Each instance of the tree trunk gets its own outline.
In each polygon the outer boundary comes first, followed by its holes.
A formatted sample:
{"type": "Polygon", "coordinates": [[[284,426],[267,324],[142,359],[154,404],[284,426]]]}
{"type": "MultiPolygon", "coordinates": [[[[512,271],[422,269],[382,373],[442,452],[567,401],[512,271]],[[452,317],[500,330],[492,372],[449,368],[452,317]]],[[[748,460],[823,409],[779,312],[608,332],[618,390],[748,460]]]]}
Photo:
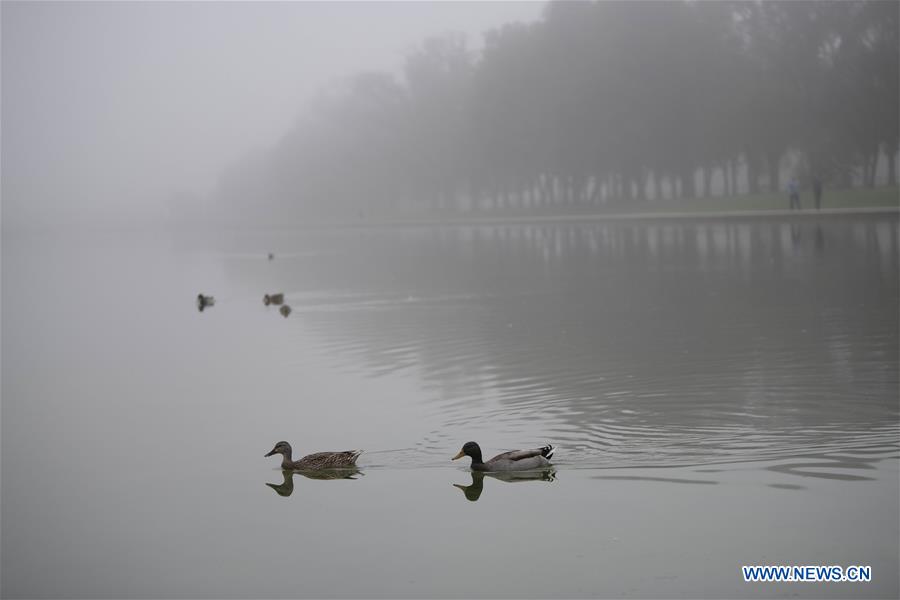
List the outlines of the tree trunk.
{"type": "Polygon", "coordinates": [[[634,183],[636,195],[637,200],[643,203],[646,202],[646,192],[645,179],[639,174],[634,177],[634,183]]]}
{"type": "Polygon", "coordinates": [[[588,203],[590,190],[589,189],[590,181],[589,177],[583,176],[578,177],[577,194],[577,202],[581,205],[585,205],[588,203]]]}
{"type": "Polygon", "coordinates": [[[887,153],[888,159],[888,186],[897,186],[897,168],[898,148],[895,147],[887,153]]]}
{"type": "Polygon", "coordinates": [[[746,154],[747,174],[748,192],[753,195],[759,194],[758,167],[758,162],[756,157],[748,153],[746,154]]]}
{"type": "Polygon", "coordinates": [[[593,185],[592,186],[591,195],[589,200],[590,206],[598,206],[601,201],[601,181],[599,177],[595,176],[592,180],[593,185]]]}
{"type": "Polygon", "coordinates": [[[771,193],[777,193],[781,189],[779,177],[779,160],[776,152],[767,152],[765,156],[766,160],[769,180],[769,187],[768,191],[771,193]]]}
{"type": "Polygon", "coordinates": [[[877,169],[878,157],[878,151],[876,150],[870,154],[867,167],[868,172],[866,177],[865,186],[869,188],[875,188],[875,178],[877,169]]]}
{"type": "Polygon", "coordinates": [[[725,161],[724,169],[726,181],[726,197],[734,197],[734,168],[733,161],[729,159],[725,161]]]}
{"type": "Polygon", "coordinates": [[[696,198],[697,194],[695,176],[695,170],[693,166],[689,166],[684,171],[682,177],[682,196],[685,198],[696,198]]]}

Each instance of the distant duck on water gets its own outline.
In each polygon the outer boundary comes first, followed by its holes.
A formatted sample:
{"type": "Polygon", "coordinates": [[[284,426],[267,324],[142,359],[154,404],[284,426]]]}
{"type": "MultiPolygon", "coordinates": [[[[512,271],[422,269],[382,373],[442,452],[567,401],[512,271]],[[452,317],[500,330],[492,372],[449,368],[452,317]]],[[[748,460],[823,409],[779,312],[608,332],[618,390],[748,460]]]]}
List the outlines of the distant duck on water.
{"type": "Polygon", "coordinates": [[[482,453],[478,443],[469,441],[465,444],[457,455],[452,458],[453,461],[468,455],[471,459],[471,469],[475,471],[518,471],[544,469],[551,466],[550,459],[556,449],[551,445],[529,450],[516,450],[502,453],[485,462],[482,458],[482,453]]]}
{"type": "Polygon", "coordinates": [[[307,470],[353,468],[357,459],[361,454],[363,450],[357,450],[334,452],[321,452],[308,455],[296,461],[292,460],[292,449],[289,443],[285,441],[279,441],[265,457],[279,454],[283,455],[281,466],[283,470],[307,470]]]}
{"type": "Polygon", "coordinates": [[[202,312],[205,308],[211,307],[215,305],[215,298],[212,296],[206,296],[201,293],[197,297],[197,305],[198,311],[202,312]]]}
{"type": "Polygon", "coordinates": [[[292,310],[290,306],[285,304],[285,305],[280,306],[279,311],[283,317],[287,318],[290,314],[292,310]]]}
{"type": "Polygon", "coordinates": [[[273,294],[265,294],[263,298],[263,302],[265,306],[274,305],[279,305],[283,304],[284,300],[284,293],[275,293],[273,294]]]}

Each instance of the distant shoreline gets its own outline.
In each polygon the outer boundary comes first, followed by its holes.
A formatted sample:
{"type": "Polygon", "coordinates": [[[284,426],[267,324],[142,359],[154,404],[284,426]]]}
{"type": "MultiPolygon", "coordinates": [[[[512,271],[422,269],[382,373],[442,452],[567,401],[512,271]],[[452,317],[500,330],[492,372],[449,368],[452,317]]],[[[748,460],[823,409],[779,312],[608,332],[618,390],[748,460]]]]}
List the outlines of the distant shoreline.
{"type": "Polygon", "coordinates": [[[417,227],[571,223],[582,222],[665,221],[755,219],[787,219],[791,220],[858,215],[900,215],[900,191],[896,186],[872,189],[826,190],[822,208],[818,210],[812,207],[812,199],[807,195],[803,197],[804,207],[799,210],[788,210],[786,198],[778,194],[768,194],[727,198],[686,199],[672,202],[618,203],[596,207],[576,206],[559,206],[557,211],[547,210],[554,207],[518,207],[504,210],[457,213],[375,217],[362,212],[357,218],[345,219],[298,221],[255,225],[254,229],[362,228],[373,227],[417,227]]]}
{"type": "Polygon", "coordinates": [[[504,211],[412,215],[406,216],[394,215],[377,218],[363,213],[354,218],[336,219],[287,219],[277,222],[240,222],[219,219],[130,221],[97,223],[46,223],[17,226],[8,219],[2,221],[4,235],[36,233],[47,234],[81,230],[100,231],[166,230],[186,232],[193,231],[279,231],[325,229],[345,229],[533,224],[662,221],[684,222],[699,221],[763,219],[781,219],[795,221],[858,215],[900,217],[900,190],[895,187],[870,190],[836,190],[826,193],[822,209],[811,208],[809,197],[803,198],[805,207],[800,210],[786,209],[787,200],[777,195],[749,196],[727,199],[691,199],[684,201],[660,203],[619,203],[594,208],[563,206],[557,211],[520,208],[504,211]]]}
{"type": "MultiPolygon", "coordinates": [[[[779,218],[794,221],[847,216],[878,215],[900,217],[900,207],[883,207],[809,209],[800,211],[763,209],[753,210],[677,212],[591,213],[577,214],[450,217],[445,218],[433,217],[398,219],[343,221],[318,221],[251,225],[246,229],[288,231],[298,229],[352,229],[418,227],[445,227],[497,225],[560,224],[586,222],[594,223],[640,221],[703,221],[769,219],[779,218]]],[[[244,229],[238,225],[222,225],[226,229],[244,229]]]]}
{"type": "Polygon", "coordinates": [[[900,207],[861,207],[857,208],[839,208],[796,210],[773,210],[769,209],[721,211],[665,212],[603,213],[565,214],[553,215],[487,216],[384,220],[322,223],[316,225],[303,223],[302,227],[317,226],[352,227],[428,226],[521,224],[560,223],[587,221],[593,222],[612,221],[653,220],[722,220],[778,217],[796,219],[827,216],[870,215],[900,215],[900,207]]]}

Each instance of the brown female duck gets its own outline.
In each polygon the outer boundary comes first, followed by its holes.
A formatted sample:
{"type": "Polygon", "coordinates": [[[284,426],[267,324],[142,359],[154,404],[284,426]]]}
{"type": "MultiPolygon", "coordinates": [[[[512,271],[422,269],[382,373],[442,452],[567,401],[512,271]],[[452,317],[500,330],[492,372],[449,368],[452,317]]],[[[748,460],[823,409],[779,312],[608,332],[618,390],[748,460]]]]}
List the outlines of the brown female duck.
{"type": "Polygon", "coordinates": [[[296,461],[292,461],[292,449],[289,443],[285,441],[279,441],[265,457],[281,453],[283,457],[281,467],[286,470],[308,470],[350,468],[354,467],[357,459],[363,450],[356,450],[336,452],[321,452],[308,455],[296,461]]]}

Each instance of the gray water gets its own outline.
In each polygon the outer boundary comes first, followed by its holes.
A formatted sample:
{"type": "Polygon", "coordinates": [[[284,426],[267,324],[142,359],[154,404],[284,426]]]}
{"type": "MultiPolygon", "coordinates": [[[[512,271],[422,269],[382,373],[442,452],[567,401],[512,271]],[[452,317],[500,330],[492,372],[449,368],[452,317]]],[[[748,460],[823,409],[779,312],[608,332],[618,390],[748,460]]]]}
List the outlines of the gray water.
{"type": "Polygon", "coordinates": [[[893,215],[792,220],[648,221],[160,234],[4,235],[2,258],[2,589],[3,597],[897,597],[900,526],[898,395],[898,221],[893,215]],[[554,471],[514,480],[474,476],[453,456],[467,440],[479,441],[486,454],[550,442],[558,446],[554,471]],[[292,442],[296,453],[363,448],[359,472],[347,479],[321,480],[285,475],[265,453],[281,438],[292,442]],[[744,584],[739,567],[756,564],[871,565],[871,583],[744,584]],[[294,311],[287,319],[261,301],[266,292],[284,292],[294,311]],[[198,313],[194,300],[199,292],[215,295],[216,306],[198,313]]]}

